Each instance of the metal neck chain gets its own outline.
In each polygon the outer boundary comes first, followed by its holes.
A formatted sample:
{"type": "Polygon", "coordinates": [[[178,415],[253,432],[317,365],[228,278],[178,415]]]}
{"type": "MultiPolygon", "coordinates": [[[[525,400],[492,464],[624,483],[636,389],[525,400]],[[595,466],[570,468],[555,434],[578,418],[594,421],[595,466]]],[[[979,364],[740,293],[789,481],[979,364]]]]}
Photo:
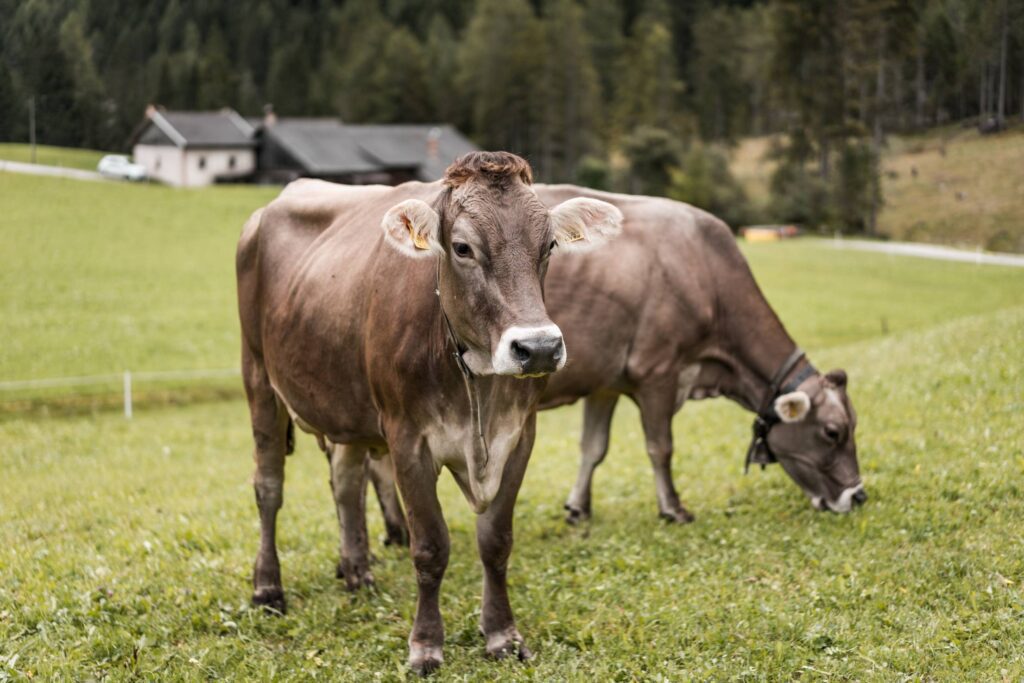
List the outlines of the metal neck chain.
{"type": "Polygon", "coordinates": [[[474,375],[463,357],[463,347],[458,340],[440,297],[440,270],[441,266],[440,257],[438,257],[435,284],[435,293],[445,326],[447,340],[453,348],[452,354],[459,369],[464,382],[470,408],[470,416],[476,427],[477,436],[483,452],[483,465],[487,464],[490,458],[488,445],[484,433],[484,422],[478,388],[474,375]]]}

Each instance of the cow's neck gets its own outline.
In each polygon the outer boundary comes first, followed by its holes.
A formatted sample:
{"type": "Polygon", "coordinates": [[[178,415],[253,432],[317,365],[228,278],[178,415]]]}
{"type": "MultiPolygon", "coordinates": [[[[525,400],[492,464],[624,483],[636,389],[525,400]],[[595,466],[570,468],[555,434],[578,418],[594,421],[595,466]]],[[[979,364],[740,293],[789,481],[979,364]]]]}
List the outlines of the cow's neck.
{"type": "MultiPolygon", "coordinates": [[[[718,322],[709,343],[701,357],[701,370],[694,393],[696,397],[725,395],[751,411],[757,411],[768,394],[772,378],[793,352],[796,345],[751,278],[753,290],[740,296],[732,295],[720,301],[718,322]]],[[[800,361],[798,367],[808,361],[800,361]]]]}

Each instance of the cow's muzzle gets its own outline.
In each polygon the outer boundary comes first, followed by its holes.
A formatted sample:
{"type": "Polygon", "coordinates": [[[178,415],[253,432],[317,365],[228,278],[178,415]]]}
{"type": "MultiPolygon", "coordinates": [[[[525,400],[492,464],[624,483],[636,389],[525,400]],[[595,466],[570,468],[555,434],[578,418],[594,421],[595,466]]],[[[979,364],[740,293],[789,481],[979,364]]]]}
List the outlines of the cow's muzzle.
{"type": "Polygon", "coordinates": [[[535,328],[511,327],[502,334],[494,359],[494,368],[496,373],[524,377],[545,375],[556,371],[565,365],[566,357],[565,345],[559,328],[553,324],[535,328]]]}
{"type": "Polygon", "coordinates": [[[831,511],[837,513],[845,513],[850,512],[855,505],[859,506],[866,502],[868,498],[867,494],[862,483],[854,487],[850,487],[843,490],[839,497],[834,502],[821,497],[816,497],[812,498],[812,505],[817,509],[821,511],[831,511]]]}

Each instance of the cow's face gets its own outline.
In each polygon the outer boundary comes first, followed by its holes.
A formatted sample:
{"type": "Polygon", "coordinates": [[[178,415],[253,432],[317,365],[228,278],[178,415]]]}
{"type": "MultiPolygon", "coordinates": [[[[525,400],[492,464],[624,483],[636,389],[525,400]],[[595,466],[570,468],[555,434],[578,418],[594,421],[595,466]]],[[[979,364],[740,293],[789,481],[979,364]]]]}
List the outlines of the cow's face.
{"type": "Polygon", "coordinates": [[[408,255],[439,258],[439,290],[442,305],[460,342],[465,346],[464,360],[476,375],[496,374],[522,377],[543,375],[560,369],[566,363],[566,351],[560,330],[549,318],[543,301],[543,282],[549,261],[563,251],[593,248],[621,230],[622,214],[616,207],[596,199],[573,198],[549,211],[538,199],[530,186],[530,170],[526,161],[510,153],[474,153],[458,159],[446,172],[446,189],[432,206],[418,200],[407,200],[392,208],[382,222],[389,242],[408,255]]]}
{"type": "Polygon", "coordinates": [[[803,489],[817,509],[844,513],[867,498],[858,468],[855,437],[857,417],[846,391],[847,376],[843,370],[833,370],[825,375],[812,377],[804,382],[799,389],[776,399],[775,409],[782,421],[770,430],[767,441],[784,469],[803,489]]]}

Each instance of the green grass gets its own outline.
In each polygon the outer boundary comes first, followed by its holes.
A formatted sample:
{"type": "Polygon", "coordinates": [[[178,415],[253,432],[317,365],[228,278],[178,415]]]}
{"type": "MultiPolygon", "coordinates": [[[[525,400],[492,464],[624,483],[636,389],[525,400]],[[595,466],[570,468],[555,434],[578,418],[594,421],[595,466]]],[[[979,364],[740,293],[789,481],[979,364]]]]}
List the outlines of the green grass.
{"type": "MultiPolygon", "coordinates": [[[[576,472],[579,406],[541,414],[538,442],[516,511],[516,545],[509,575],[520,628],[538,657],[527,665],[487,662],[476,626],[481,581],[470,510],[447,474],[440,489],[454,544],[441,602],[448,632],[442,680],[827,680],[1019,680],[1024,674],[1024,396],[1022,271],[833,250],[825,240],[744,246],[769,299],[819,367],[845,366],[859,417],[858,444],[870,502],[847,517],[817,513],[778,467],[741,476],[750,417],[725,400],[689,404],[675,420],[678,485],[697,522],[678,528],[657,521],[653,485],[636,410],[626,401],[618,409],[609,458],[597,473],[594,523],[579,529],[563,525],[561,505],[576,472]]],[[[110,411],[58,420],[8,414],[0,433],[0,680],[192,680],[217,678],[263,680],[405,678],[406,643],[416,592],[408,553],[376,543],[384,531],[375,505],[370,505],[378,590],[350,596],[333,576],[337,539],[325,463],[310,437],[301,437],[289,466],[279,530],[289,615],[273,619],[246,607],[259,528],[251,488],[251,440],[244,401],[225,401],[140,411],[131,422],[110,411]]],[[[274,191],[257,188],[220,188],[195,192],[0,175],[0,195],[14,198],[0,215],[0,285],[4,286],[0,379],[141,369],[231,366],[238,358],[231,255],[242,220],[274,191]]]]}
{"type": "Polygon", "coordinates": [[[185,190],[156,186],[125,186],[0,173],[0,194],[6,199],[0,218],[0,289],[6,293],[2,301],[0,380],[15,380],[151,370],[237,367],[239,352],[234,276],[234,250],[242,225],[251,212],[278,193],[275,188],[243,186],[185,190]]]}
{"type": "MultiPolygon", "coordinates": [[[[107,152],[93,150],[37,145],[35,163],[42,165],[54,166],[95,171],[100,160],[107,152]]],[[[14,161],[28,163],[33,163],[30,144],[0,143],[0,160],[14,161]]]]}
{"type": "MultiPolygon", "coordinates": [[[[728,679],[1019,680],[1024,674],[1024,513],[1021,340],[1024,335],[1024,307],[831,350],[820,361],[847,366],[861,420],[858,438],[870,504],[847,517],[816,513],[778,467],[744,477],[739,472],[748,419],[722,400],[690,406],[677,417],[677,478],[698,522],[687,527],[670,527],[656,520],[651,479],[635,410],[624,407],[617,416],[611,454],[598,474],[594,523],[579,530],[564,526],[560,504],[574,474],[580,411],[575,407],[542,414],[538,442],[517,509],[517,544],[511,567],[512,596],[521,628],[538,655],[530,665],[486,662],[476,627],[481,576],[473,544],[473,515],[446,475],[441,489],[454,543],[441,606],[447,621],[446,666],[441,680],[490,680],[513,676],[536,680],[728,679]]],[[[147,413],[130,422],[117,416],[0,423],[5,451],[0,470],[0,662],[19,657],[1,673],[43,679],[305,679],[314,673],[333,680],[400,679],[416,589],[406,553],[376,544],[378,591],[349,596],[333,577],[336,538],[325,463],[309,438],[302,439],[290,463],[279,536],[290,615],[273,619],[248,609],[248,578],[259,532],[250,487],[249,439],[244,404],[230,402],[147,413]]],[[[383,533],[375,508],[371,518],[374,539],[383,533]]]]}

